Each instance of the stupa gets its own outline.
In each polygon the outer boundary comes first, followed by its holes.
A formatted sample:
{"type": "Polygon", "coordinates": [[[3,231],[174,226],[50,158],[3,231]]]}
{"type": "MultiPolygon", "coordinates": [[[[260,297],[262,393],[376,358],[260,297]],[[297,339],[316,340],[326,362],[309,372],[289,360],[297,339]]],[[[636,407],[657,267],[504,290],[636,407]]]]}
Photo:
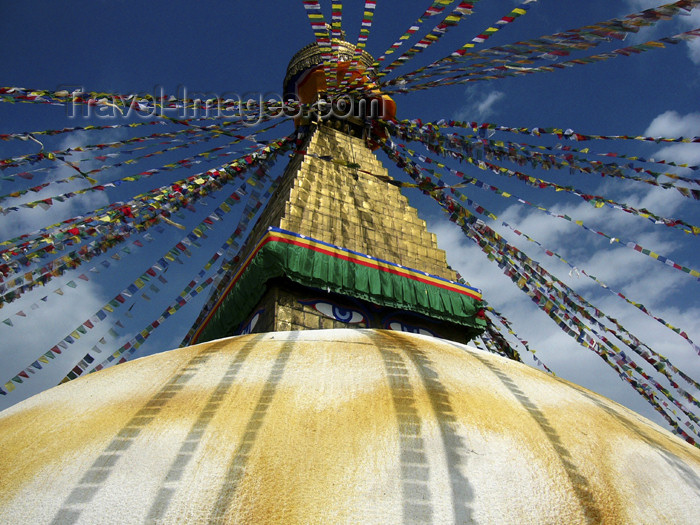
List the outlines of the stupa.
{"type": "Polygon", "coordinates": [[[291,61],[284,86],[318,111],[298,117],[300,142],[277,190],[242,251],[238,267],[221,283],[186,338],[189,346],[130,362],[67,383],[20,403],[0,414],[0,521],[4,523],[460,523],[690,523],[700,505],[700,451],[629,410],[594,393],[511,360],[465,345],[484,328],[480,291],[458,281],[432,236],[370,149],[374,131],[365,125],[366,107],[390,118],[394,103],[373,89],[369,54],[352,64],[354,45],[335,42],[342,70],[330,84],[321,50],[314,44],[303,49],[291,61]],[[325,93],[347,79],[347,91],[368,106],[341,116],[320,114],[325,93]]]}

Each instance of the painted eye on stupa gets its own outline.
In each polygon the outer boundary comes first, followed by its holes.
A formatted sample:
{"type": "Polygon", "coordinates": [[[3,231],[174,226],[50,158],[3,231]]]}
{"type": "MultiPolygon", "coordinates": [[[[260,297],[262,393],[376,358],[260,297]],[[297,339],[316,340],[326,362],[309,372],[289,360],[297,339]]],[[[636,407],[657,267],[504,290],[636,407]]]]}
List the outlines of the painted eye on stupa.
{"type": "Polygon", "coordinates": [[[392,330],[420,334],[435,337],[434,333],[426,329],[410,325],[397,321],[391,321],[386,324],[385,328],[392,330]]]}
{"type": "Polygon", "coordinates": [[[239,335],[246,335],[251,333],[258,321],[261,315],[264,310],[260,310],[255,313],[248,323],[240,330],[239,335]]]}
{"type": "Polygon", "coordinates": [[[300,301],[300,303],[309,305],[326,317],[348,324],[359,324],[363,323],[367,326],[367,321],[366,317],[362,312],[323,301],[300,301]]]}

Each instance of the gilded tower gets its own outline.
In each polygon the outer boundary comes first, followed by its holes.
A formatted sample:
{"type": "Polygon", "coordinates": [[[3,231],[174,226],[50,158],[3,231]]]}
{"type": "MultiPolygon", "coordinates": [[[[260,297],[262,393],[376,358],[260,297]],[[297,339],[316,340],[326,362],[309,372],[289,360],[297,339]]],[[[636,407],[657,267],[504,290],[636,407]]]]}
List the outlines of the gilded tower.
{"type": "Polygon", "coordinates": [[[436,239],[369,147],[372,140],[381,140],[382,130],[369,128],[367,115],[394,118],[394,102],[375,89],[371,73],[372,57],[365,52],[352,65],[354,47],[343,41],[333,41],[339,58],[335,86],[345,85],[344,107],[325,102],[329,79],[319,47],[314,43],[302,49],[291,59],[284,82],[285,93],[302,102],[302,112],[295,118],[299,137],[297,150],[283,175],[277,189],[251,233],[237,267],[216,290],[185,341],[189,344],[242,333],[349,327],[399,329],[438,336],[465,343],[482,330],[485,323],[480,316],[480,291],[457,282],[457,274],[448,267],[444,251],[437,247],[436,239]]]}

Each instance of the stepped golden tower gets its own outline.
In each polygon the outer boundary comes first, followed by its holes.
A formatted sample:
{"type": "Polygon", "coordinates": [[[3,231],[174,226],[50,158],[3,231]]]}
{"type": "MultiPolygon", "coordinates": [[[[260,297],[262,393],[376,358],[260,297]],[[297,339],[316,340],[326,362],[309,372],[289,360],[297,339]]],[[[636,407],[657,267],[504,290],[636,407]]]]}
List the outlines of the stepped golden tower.
{"type": "MultiPolygon", "coordinates": [[[[373,111],[393,116],[393,101],[370,89],[369,95],[348,97],[347,109],[331,108],[324,114],[320,105],[328,88],[320,49],[314,44],[304,48],[292,58],[285,79],[285,91],[315,109],[299,120],[300,148],[282,176],[282,181],[250,235],[239,266],[215,293],[216,299],[205,308],[185,342],[204,341],[237,333],[349,327],[360,328],[387,328],[426,333],[465,343],[485,328],[480,305],[481,291],[458,283],[456,273],[448,267],[444,252],[437,247],[436,239],[367,145],[369,132],[361,112],[373,111]],[[273,267],[264,260],[280,255],[264,255],[274,242],[297,246],[298,251],[273,267]]],[[[364,52],[353,82],[372,83],[366,69],[374,59],[364,52]]],[[[340,40],[337,44],[341,61],[349,62],[353,46],[340,40]]],[[[345,78],[347,66],[339,68],[337,84],[345,78]]]]}

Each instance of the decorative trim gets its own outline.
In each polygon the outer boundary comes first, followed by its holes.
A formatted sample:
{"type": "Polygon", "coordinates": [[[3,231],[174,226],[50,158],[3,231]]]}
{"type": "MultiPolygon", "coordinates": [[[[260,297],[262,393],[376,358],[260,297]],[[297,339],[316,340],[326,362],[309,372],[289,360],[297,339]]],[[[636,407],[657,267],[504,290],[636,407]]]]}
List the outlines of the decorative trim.
{"type": "MultiPolygon", "coordinates": [[[[255,274],[260,273],[262,281],[277,276],[285,276],[305,286],[326,286],[334,292],[358,297],[371,302],[417,311],[429,316],[469,327],[473,330],[480,330],[480,319],[476,319],[475,315],[482,297],[480,290],[466,285],[364,254],[279,228],[270,227],[254,249],[240,266],[198,327],[193,333],[188,343],[193,344],[198,340],[231,292],[242,279],[249,280],[248,269],[255,274]],[[330,260],[334,260],[349,273],[352,283],[327,281],[315,271],[314,264],[330,260]],[[293,269],[288,249],[301,248],[295,252],[305,258],[306,266],[300,264],[293,269]],[[369,283],[370,275],[374,276],[374,286],[369,283]],[[364,284],[360,284],[360,275],[364,284]]],[[[255,294],[265,288],[259,284],[247,291],[246,295],[255,294]]],[[[245,296],[242,302],[252,302],[254,298],[245,296]]]]}

